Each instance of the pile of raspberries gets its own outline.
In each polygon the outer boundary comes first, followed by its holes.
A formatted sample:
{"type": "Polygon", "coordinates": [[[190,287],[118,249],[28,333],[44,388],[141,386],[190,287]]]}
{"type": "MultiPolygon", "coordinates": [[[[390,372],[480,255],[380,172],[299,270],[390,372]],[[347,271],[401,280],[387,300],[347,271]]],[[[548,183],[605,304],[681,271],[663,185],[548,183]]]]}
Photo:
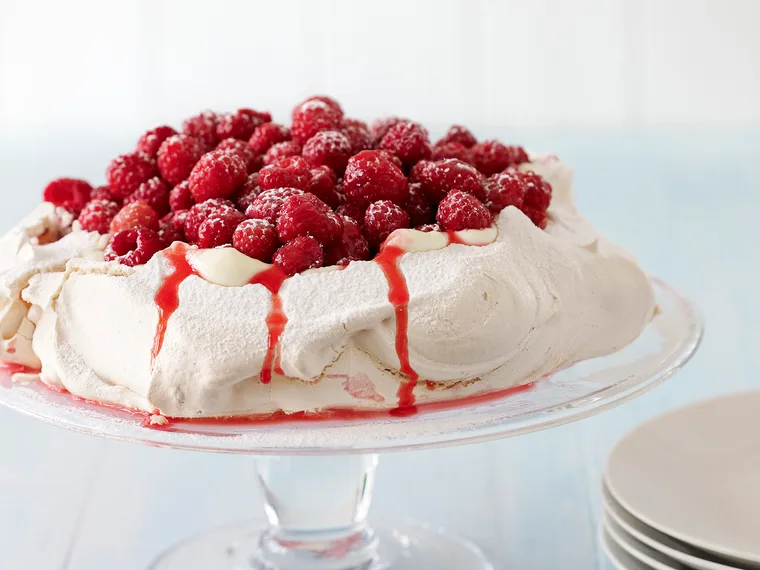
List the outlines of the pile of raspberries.
{"type": "Polygon", "coordinates": [[[141,135],[135,151],[112,159],[106,170],[107,185],[94,188],[83,180],[64,178],[51,182],[44,190],[44,199],[73,213],[81,229],[111,235],[104,258],[131,266],[144,264],[155,254],[177,240],[203,248],[231,246],[247,256],[276,265],[289,276],[311,268],[372,259],[391,232],[404,227],[427,231],[453,231],[491,227],[494,215],[510,205],[520,209],[537,227],[545,229],[552,188],[540,175],[520,171],[515,167],[529,160],[524,148],[492,140],[478,141],[467,128],[455,125],[433,145],[424,126],[398,117],[382,118],[371,125],[345,116],[338,102],[327,96],[313,96],[293,108],[290,127],[272,122],[271,114],[244,108],[224,115],[206,111],[183,122],[181,133],[169,126],[159,126],[141,135]]]}

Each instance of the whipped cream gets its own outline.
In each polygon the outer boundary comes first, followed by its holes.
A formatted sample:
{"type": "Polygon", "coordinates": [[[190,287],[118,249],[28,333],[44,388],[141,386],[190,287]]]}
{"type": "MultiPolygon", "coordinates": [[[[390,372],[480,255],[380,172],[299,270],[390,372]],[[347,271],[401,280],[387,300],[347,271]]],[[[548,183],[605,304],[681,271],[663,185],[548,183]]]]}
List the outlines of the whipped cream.
{"type": "MultiPolygon", "coordinates": [[[[277,293],[287,320],[277,345],[281,374],[275,372],[269,385],[259,380],[271,337],[267,324],[274,296],[266,286],[250,282],[271,267],[231,249],[189,250],[185,256],[193,272],[178,286],[178,306],[168,319],[162,346],[153,362],[151,356],[160,317],[155,296],[174,269],[164,254],[156,255],[148,264],[133,269],[102,261],[103,236],[75,230],[54,243],[35,243],[30,231],[16,228],[0,242],[0,325],[4,343],[17,338],[28,350],[10,354],[3,344],[0,358],[42,369],[42,379],[78,395],[172,416],[190,417],[311,410],[335,407],[378,409],[397,407],[399,385],[409,380],[399,373],[395,308],[389,300],[389,282],[377,261],[355,262],[344,268],[313,269],[285,280],[277,293]]],[[[654,295],[647,276],[627,253],[603,239],[577,211],[572,199],[570,170],[552,157],[532,156],[533,162],[520,167],[541,173],[554,187],[546,232],[537,228],[513,206],[501,211],[492,229],[448,233],[399,230],[386,243],[407,252],[397,262],[409,292],[407,337],[409,364],[422,380],[413,391],[418,402],[451,399],[528,383],[565,365],[618,350],[635,339],[654,314],[654,295]]],[[[32,221],[50,216],[50,204],[29,217],[32,221]]],[[[61,222],[48,224],[60,232],[61,222]]]]}

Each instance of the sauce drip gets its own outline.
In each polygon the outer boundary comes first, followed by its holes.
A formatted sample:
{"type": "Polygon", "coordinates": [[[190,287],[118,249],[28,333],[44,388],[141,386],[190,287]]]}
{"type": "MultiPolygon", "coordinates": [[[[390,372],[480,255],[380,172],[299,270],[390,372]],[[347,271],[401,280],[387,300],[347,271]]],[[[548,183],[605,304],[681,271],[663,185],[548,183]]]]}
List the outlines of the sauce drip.
{"type": "Polygon", "coordinates": [[[417,384],[419,376],[410,365],[408,350],[408,311],[409,293],[405,278],[398,265],[399,259],[405,252],[402,248],[392,245],[387,245],[374,260],[381,267],[389,286],[388,299],[394,308],[396,321],[396,335],[395,346],[400,365],[400,372],[408,376],[408,380],[401,383],[397,392],[398,402],[398,407],[391,411],[392,415],[402,416],[416,413],[414,390],[417,384]]]}
{"type": "Polygon", "coordinates": [[[187,246],[183,244],[176,244],[162,253],[173,271],[167,275],[155,295],[155,301],[159,316],[151,354],[151,370],[153,370],[155,361],[161,350],[168,325],[169,319],[179,306],[179,288],[183,281],[195,272],[186,258],[187,246]]]}
{"type": "Polygon", "coordinates": [[[283,282],[288,277],[279,268],[273,266],[268,269],[254,276],[250,283],[264,285],[270,292],[272,296],[272,305],[266,320],[268,331],[268,343],[267,350],[260,373],[260,379],[263,384],[270,384],[272,377],[272,370],[279,374],[283,374],[280,363],[279,339],[284,329],[288,319],[284,312],[281,298],[279,292],[283,282]]]}

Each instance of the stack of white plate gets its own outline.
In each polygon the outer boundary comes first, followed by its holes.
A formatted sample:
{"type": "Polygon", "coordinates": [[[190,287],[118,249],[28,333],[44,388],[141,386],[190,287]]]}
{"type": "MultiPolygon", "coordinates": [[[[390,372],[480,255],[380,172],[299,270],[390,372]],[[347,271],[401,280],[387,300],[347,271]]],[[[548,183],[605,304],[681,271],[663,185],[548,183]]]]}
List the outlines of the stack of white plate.
{"type": "Polygon", "coordinates": [[[722,397],[680,409],[645,423],[620,441],[611,454],[605,471],[603,485],[603,513],[600,532],[603,547],[614,564],[622,570],[654,569],[659,570],[709,570],[760,569],[760,391],[722,397]]]}

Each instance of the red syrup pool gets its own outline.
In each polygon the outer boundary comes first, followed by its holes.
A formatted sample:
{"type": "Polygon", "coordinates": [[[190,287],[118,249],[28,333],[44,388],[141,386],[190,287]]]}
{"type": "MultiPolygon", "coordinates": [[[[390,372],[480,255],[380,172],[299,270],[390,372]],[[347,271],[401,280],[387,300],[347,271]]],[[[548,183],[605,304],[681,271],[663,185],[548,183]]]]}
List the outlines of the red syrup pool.
{"type": "Polygon", "coordinates": [[[260,373],[260,381],[264,384],[270,384],[273,370],[279,374],[283,374],[280,364],[279,338],[283,331],[287,322],[287,317],[284,312],[281,298],[279,294],[280,288],[287,277],[277,266],[273,266],[255,276],[249,283],[264,285],[270,292],[272,296],[272,305],[266,320],[268,332],[268,343],[267,350],[260,373]]]}

